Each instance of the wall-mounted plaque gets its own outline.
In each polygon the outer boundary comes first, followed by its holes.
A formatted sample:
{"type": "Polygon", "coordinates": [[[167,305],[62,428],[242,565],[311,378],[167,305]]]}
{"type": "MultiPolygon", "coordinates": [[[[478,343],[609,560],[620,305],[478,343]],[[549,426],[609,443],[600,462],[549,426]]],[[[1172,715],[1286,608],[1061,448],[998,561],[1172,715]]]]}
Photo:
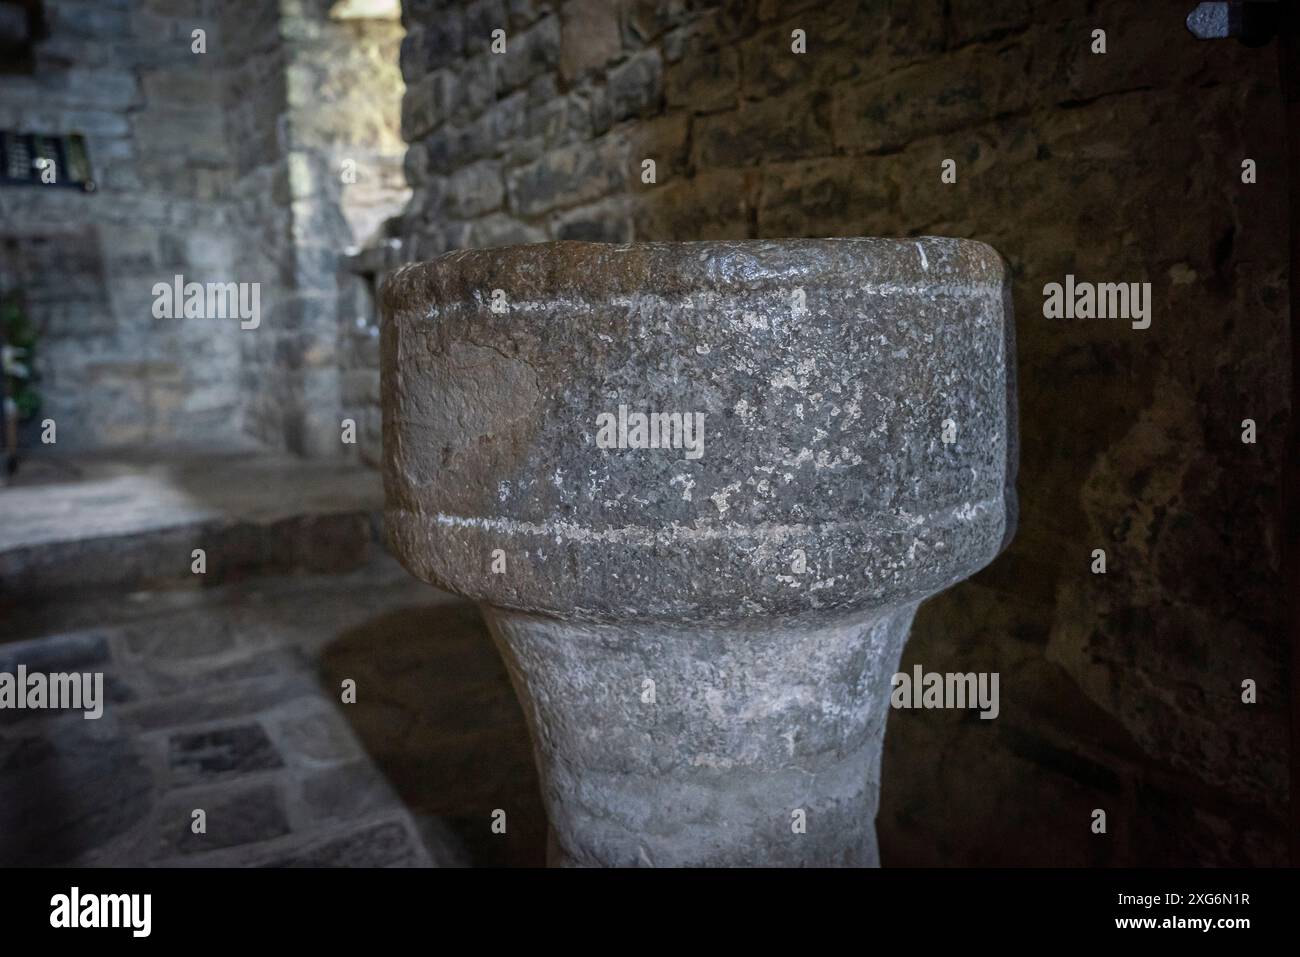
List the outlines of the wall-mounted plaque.
{"type": "Polygon", "coordinates": [[[70,187],[89,192],[94,191],[95,185],[84,140],[80,134],[53,135],[31,134],[3,131],[0,135],[0,186],[25,185],[70,187]]]}

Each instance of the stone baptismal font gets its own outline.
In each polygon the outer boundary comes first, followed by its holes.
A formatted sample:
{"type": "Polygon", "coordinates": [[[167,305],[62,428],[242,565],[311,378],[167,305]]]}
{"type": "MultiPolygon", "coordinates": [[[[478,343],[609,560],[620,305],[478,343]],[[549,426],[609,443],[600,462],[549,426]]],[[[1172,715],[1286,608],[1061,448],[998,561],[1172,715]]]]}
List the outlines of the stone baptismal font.
{"type": "Polygon", "coordinates": [[[988,565],[1014,534],[1016,447],[1013,326],[1007,268],[993,248],[969,240],[922,238],[606,244],[564,242],[457,252],[396,270],[383,286],[382,372],[387,529],[396,553],[412,574],[479,603],[516,688],[531,730],[551,830],[549,858],[556,865],[877,865],[875,820],[890,687],[917,605],[988,565]]]}

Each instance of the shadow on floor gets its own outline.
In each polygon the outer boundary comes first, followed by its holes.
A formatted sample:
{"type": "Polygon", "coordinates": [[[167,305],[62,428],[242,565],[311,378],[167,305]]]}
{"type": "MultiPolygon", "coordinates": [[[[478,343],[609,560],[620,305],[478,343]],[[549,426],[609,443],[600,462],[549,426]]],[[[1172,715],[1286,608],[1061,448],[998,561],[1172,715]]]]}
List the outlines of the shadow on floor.
{"type": "Polygon", "coordinates": [[[356,681],[357,703],[339,706],[367,752],[426,831],[426,841],[434,847],[450,845],[452,863],[473,866],[544,866],[547,828],[525,721],[505,670],[474,604],[457,601],[393,611],[346,631],[321,651],[320,664],[324,686],[338,689],[346,678],[356,681]],[[506,834],[492,833],[493,811],[505,810],[506,834]]]}

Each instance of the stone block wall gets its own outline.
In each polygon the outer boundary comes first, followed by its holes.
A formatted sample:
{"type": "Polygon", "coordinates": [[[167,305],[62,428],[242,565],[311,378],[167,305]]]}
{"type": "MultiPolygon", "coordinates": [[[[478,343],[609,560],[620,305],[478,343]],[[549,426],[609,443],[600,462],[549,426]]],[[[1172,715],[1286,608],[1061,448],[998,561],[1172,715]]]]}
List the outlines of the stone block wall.
{"type": "Polygon", "coordinates": [[[252,240],[241,250],[243,272],[260,276],[273,299],[264,306],[276,321],[267,330],[244,341],[242,376],[249,431],[263,441],[306,455],[335,455],[352,450],[341,442],[342,367],[351,360],[338,352],[340,284],[351,281],[338,273],[345,250],[379,236],[387,219],[402,209],[409,194],[402,178],[398,117],[402,88],[396,60],[403,30],[395,17],[348,17],[345,4],[323,0],[286,0],[272,5],[242,0],[222,7],[222,24],[228,40],[231,80],[226,89],[231,140],[237,144],[237,180],[232,194],[237,224],[252,240]]]}
{"type": "Polygon", "coordinates": [[[1010,550],[984,574],[922,607],[903,665],[935,671],[999,672],[1002,715],[988,722],[957,711],[895,711],[889,719],[880,828],[886,864],[1279,864],[1285,859],[1286,711],[1276,508],[1288,390],[1284,196],[1276,51],[1193,41],[1183,25],[1187,5],[1007,0],[562,0],[404,0],[402,129],[413,197],[399,229],[405,258],[426,259],[449,249],[555,239],[633,240],[935,234],[978,238],[998,247],[1011,265],[1018,333],[1022,443],[1020,532],[1010,550]],[[1138,331],[1122,320],[1054,321],[1043,316],[1044,286],[1070,275],[1094,282],[1151,282],[1152,326],[1138,331]],[[1093,810],[1107,811],[1107,834],[1092,833],[1093,810]],[[1258,703],[1242,703],[1243,680],[1257,682],[1258,703]],[[1241,422],[1257,422],[1258,442],[1243,444],[1241,422]],[[1258,182],[1242,183],[1243,160],[1255,160],[1258,182]],[[495,29],[506,30],[506,53],[490,52],[495,29]],[[1107,573],[1093,574],[1094,549],[1106,550],[1107,573]],[[956,182],[941,180],[945,160],[955,161],[956,182]],[[806,37],[806,53],[791,52],[795,30],[806,37]],[[1093,52],[1096,30],[1105,30],[1105,53],[1093,52]]]}
{"type": "Polygon", "coordinates": [[[97,191],[27,186],[0,187],[0,283],[23,291],[31,317],[43,331],[38,354],[44,417],[55,419],[59,446],[69,448],[183,441],[222,442],[241,430],[237,328],[200,321],[153,319],[153,285],[179,274],[196,281],[229,280],[235,248],[219,197],[231,180],[219,101],[220,75],[211,62],[191,53],[190,30],[213,27],[205,4],[197,0],[46,0],[48,38],[37,46],[33,73],[0,75],[0,129],[43,134],[82,133],[86,142],[97,191]]]}
{"type": "Polygon", "coordinates": [[[309,455],[338,455],[350,450],[340,442],[341,363],[337,349],[340,260],[348,247],[371,240],[407,201],[399,129],[401,28],[395,4],[330,0],[46,0],[48,36],[36,45],[33,73],[0,75],[0,129],[43,134],[84,134],[97,186],[95,193],[31,186],[0,188],[0,286],[22,290],[42,334],[39,351],[46,416],[56,419],[60,448],[187,442],[217,445],[248,433],[270,446],[309,455]],[[154,284],[178,275],[191,282],[258,283],[261,323],[251,330],[230,319],[156,319],[152,313],[154,284]],[[193,31],[203,30],[203,50],[195,50],[193,31]]]}
{"type": "Polygon", "coordinates": [[[344,420],[353,423],[357,442],[349,447],[360,461],[377,468],[382,465],[382,418],[380,394],[380,364],[379,331],[376,297],[377,288],[383,274],[403,262],[402,245],[398,239],[391,237],[370,243],[347,258],[345,268],[340,274],[338,344],[341,398],[344,420]]]}

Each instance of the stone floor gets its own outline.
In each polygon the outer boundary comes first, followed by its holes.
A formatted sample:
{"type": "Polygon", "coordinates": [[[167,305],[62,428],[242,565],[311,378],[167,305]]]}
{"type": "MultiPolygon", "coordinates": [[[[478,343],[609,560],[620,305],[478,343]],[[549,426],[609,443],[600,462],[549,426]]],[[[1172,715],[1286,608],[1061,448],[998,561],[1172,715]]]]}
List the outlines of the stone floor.
{"type": "Polygon", "coordinates": [[[473,605],[416,582],[373,539],[374,473],[354,483],[344,468],[305,479],[301,463],[219,456],[217,460],[114,462],[82,466],[73,490],[59,468],[26,486],[0,490],[0,571],[17,568],[36,589],[0,588],[0,671],[103,671],[107,701],[102,719],[86,721],[79,712],[0,710],[0,865],[275,865],[386,866],[542,865],[546,829],[525,724],[504,671],[473,605]],[[218,563],[235,547],[254,557],[284,552],[258,568],[232,561],[229,576],[141,575],[158,566],[157,553],[187,546],[203,540],[218,563]],[[75,533],[81,522],[102,548],[90,554],[75,533]],[[206,811],[206,834],[192,833],[192,813],[206,811]],[[492,832],[493,811],[506,811],[506,834],[492,832]],[[80,570],[87,561],[107,561],[113,574],[80,570]],[[346,679],[356,681],[356,703],[341,701],[346,679]],[[322,539],[320,522],[364,518],[331,527],[322,539]],[[214,529],[238,532],[214,540],[214,529]]]}
{"type": "Polygon", "coordinates": [[[35,671],[104,671],[107,704],[103,718],[87,721],[79,713],[0,710],[0,866],[65,863],[96,865],[541,865],[545,828],[522,714],[473,606],[416,582],[382,552],[350,574],[285,576],[214,588],[96,596],[28,611],[5,622],[8,643],[0,644],[0,671],[12,672],[20,661],[35,671]],[[207,811],[207,835],[192,834],[189,825],[195,807],[207,811]],[[343,704],[339,688],[348,677],[356,681],[356,704],[343,704]],[[506,834],[491,833],[492,811],[506,810],[506,834]]]}

